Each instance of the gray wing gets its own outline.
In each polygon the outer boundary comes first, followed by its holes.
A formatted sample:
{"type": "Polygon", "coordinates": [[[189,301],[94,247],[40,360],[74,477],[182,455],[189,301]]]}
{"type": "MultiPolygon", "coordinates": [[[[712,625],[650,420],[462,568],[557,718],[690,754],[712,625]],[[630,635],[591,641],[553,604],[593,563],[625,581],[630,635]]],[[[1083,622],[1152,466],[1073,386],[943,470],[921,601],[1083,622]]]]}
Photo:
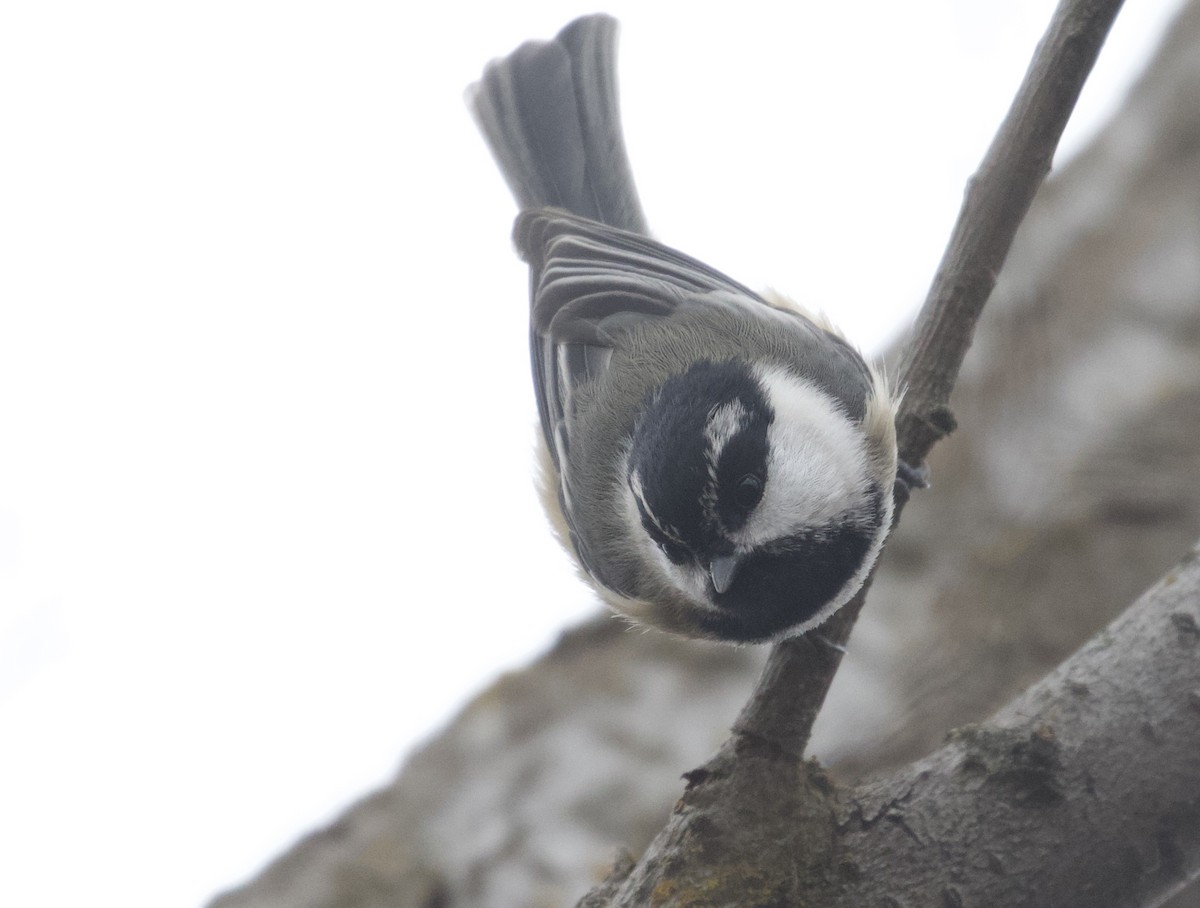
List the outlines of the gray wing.
{"type": "Polygon", "coordinates": [[[611,350],[621,346],[626,336],[648,320],[669,318],[689,307],[724,307],[738,310],[741,318],[762,319],[770,329],[792,338],[796,367],[844,403],[852,416],[859,419],[872,378],[862,357],[840,337],[821,328],[800,313],[771,306],[758,294],[708,265],[649,238],[551,209],[524,212],[517,219],[513,236],[519,252],[531,268],[531,333],[535,389],[544,431],[558,466],[570,441],[565,434],[573,396],[579,388],[597,379],[608,366],[611,350]]]}
{"type": "Polygon", "coordinates": [[[801,315],[776,310],[748,288],[703,263],[651,239],[553,209],[523,212],[517,219],[513,235],[518,251],[531,268],[531,340],[535,389],[543,428],[559,471],[570,443],[566,431],[573,395],[582,386],[597,379],[607,367],[612,349],[621,346],[626,335],[648,320],[669,318],[687,306],[748,307],[750,312],[784,320],[792,327],[801,324],[815,333],[820,330],[801,315]]]}
{"type": "Polygon", "coordinates": [[[611,347],[618,343],[620,335],[644,319],[668,317],[683,305],[695,304],[697,297],[721,291],[755,304],[768,305],[756,292],[705,264],[647,237],[552,209],[523,212],[516,220],[513,237],[519,253],[531,266],[531,316],[533,332],[559,342],[611,347]]]}
{"type": "Polygon", "coordinates": [[[520,208],[558,207],[598,221],[640,233],[648,232],[625,148],[619,113],[616,72],[616,19],[600,14],[582,17],[567,25],[552,41],[528,41],[511,54],[486,66],[482,79],[468,90],[468,104],[520,208]]]}
{"type": "MultiPolygon", "coordinates": [[[[528,41],[510,55],[487,65],[481,80],[468,90],[468,104],[521,210],[555,206],[599,222],[645,235],[647,228],[626,152],[619,114],[616,72],[616,19],[600,14],[575,19],[551,41],[528,41]]],[[[538,331],[531,318],[530,344],[531,362],[539,414],[548,448],[560,477],[560,501],[576,552],[585,568],[604,584],[574,528],[563,468],[569,443],[563,418],[569,407],[570,387],[598,373],[607,363],[607,349],[593,344],[567,342],[559,344],[538,331]]]]}

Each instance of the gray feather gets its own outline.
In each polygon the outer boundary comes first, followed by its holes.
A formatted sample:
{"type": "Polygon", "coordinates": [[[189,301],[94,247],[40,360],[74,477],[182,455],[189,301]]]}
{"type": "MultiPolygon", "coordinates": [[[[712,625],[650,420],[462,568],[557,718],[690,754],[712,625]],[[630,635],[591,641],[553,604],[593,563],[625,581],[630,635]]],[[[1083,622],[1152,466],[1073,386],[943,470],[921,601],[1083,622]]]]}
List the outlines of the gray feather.
{"type": "MultiPolygon", "coordinates": [[[[480,81],[468,90],[468,104],[521,210],[551,206],[624,229],[644,233],[647,229],[625,148],[620,120],[616,73],[616,19],[602,14],[582,17],[567,25],[552,41],[528,41],[508,56],[488,64],[480,81]]],[[[554,338],[531,325],[530,342],[532,370],[541,424],[554,465],[562,474],[566,416],[571,407],[572,390],[596,378],[608,363],[608,349],[591,344],[607,328],[582,319],[589,329],[575,338],[554,338]]]]}
{"type": "Polygon", "coordinates": [[[648,232],[627,156],[620,122],[616,74],[616,20],[604,14],[575,19],[551,41],[528,41],[507,57],[488,64],[481,80],[469,90],[468,99],[479,126],[520,208],[558,207],[607,224],[640,233],[648,232]]]}
{"type": "Polygon", "coordinates": [[[522,213],[517,220],[513,235],[519,252],[531,266],[532,317],[535,332],[557,342],[615,346],[644,320],[668,318],[690,305],[745,307],[748,317],[774,321],[782,318],[790,326],[815,333],[816,327],[797,313],[776,310],[750,289],[705,264],[649,238],[550,209],[522,213]]]}

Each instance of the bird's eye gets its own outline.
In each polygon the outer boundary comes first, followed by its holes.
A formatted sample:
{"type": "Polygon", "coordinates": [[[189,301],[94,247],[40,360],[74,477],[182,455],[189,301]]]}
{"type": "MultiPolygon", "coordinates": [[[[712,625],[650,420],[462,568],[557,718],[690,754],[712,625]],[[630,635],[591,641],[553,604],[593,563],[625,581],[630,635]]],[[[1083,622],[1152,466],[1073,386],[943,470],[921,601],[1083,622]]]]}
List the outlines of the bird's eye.
{"type": "Polygon", "coordinates": [[[739,507],[745,510],[750,510],[758,504],[763,494],[763,483],[756,474],[748,474],[739,479],[734,489],[734,500],[739,507]]]}

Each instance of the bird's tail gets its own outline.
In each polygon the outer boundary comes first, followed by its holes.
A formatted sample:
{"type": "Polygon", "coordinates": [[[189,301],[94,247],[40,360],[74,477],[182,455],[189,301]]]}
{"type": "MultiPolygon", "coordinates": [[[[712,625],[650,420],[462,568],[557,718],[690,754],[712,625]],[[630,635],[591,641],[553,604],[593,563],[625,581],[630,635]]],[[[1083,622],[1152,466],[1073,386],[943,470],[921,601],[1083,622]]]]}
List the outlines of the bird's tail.
{"type": "Polygon", "coordinates": [[[619,113],[616,71],[616,19],[599,13],[573,20],[551,41],[527,41],[507,57],[489,62],[480,81],[468,89],[468,104],[520,208],[557,207],[609,225],[644,234],[648,232],[625,149],[619,113]]]}

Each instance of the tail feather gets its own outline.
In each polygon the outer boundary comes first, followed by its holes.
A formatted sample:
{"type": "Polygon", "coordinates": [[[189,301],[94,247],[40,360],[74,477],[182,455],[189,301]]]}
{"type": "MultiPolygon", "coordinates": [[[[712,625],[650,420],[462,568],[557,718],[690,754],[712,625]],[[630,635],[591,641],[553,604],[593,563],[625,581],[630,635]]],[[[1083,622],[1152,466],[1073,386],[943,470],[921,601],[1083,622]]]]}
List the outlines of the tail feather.
{"type": "Polygon", "coordinates": [[[616,73],[616,20],[605,14],[581,17],[568,25],[551,41],[528,41],[507,57],[488,63],[481,80],[468,91],[468,101],[480,128],[520,208],[555,207],[616,227],[641,233],[648,232],[626,152],[620,120],[616,73]]]}

